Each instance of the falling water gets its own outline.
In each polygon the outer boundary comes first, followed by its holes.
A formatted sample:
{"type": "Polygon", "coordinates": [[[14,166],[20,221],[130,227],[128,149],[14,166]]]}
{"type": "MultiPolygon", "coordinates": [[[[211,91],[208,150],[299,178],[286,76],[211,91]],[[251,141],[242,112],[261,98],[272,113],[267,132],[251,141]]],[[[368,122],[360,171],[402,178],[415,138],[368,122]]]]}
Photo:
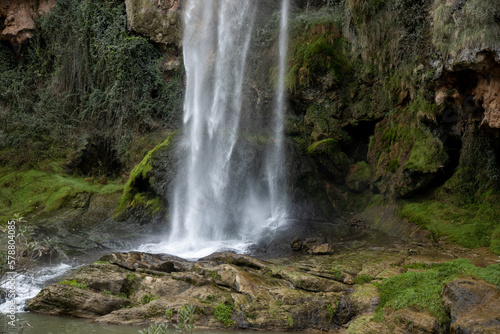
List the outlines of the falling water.
{"type": "Polygon", "coordinates": [[[185,29],[183,43],[184,57],[187,79],[184,109],[184,134],[179,148],[181,163],[171,204],[171,230],[166,245],[145,245],[141,250],[171,253],[190,258],[197,258],[218,250],[227,249],[243,252],[250,243],[257,241],[262,233],[280,225],[286,217],[286,193],[283,169],[284,156],[283,139],[284,77],[288,34],[287,29],[289,0],[283,0],[279,44],[279,75],[271,127],[268,131],[269,145],[257,153],[249,147],[248,139],[251,129],[269,127],[269,121],[249,127],[243,120],[242,109],[251,109],[243,105],[249,76],[252,72],[248,59],[259,2],[250,0],[188,0],[184,12],[185,29]]]}

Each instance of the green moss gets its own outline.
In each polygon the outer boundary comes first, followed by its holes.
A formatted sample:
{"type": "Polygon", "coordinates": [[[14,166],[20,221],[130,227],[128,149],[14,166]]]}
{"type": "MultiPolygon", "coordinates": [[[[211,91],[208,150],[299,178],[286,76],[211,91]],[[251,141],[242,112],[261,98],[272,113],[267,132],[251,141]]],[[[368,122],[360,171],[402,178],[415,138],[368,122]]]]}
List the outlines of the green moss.
{"type": "Polygon", "coordinates": [[[301,87],[307,87],[315,81],[316,76],[328,74],[337,83],[342,81],[344,77],[350,70],[350,63],[345,53],[346,40],[342,37],[340,32],[341,28],[335,15],[328,16],[324,16],[322,20],[318,20],[316,16],[302,16],[301,19],[295,19],[293,24],[291,46],[291,62],[290,69],[286,77],[286,83],[290,91],[294,93],[301,87]]]}
{"type": "Polygon", "coordinates": [[[404,169],[423,173],[436,172],[441,168],[443,168],[448,159],[448,156],[444,149],[443,144],[437,137],[428,136],[423,139],[418,139],[412,147],[409,159],[405,165],[404,169]]]}
{"type": "Polygon", "coordinates": [[[373,277],[366,275],[359,275],[355,278],[354,283],[357,284],[365,284],[371,282],[373,279],[373,277]]]}
{"type": "Polygon", "coordinates": [[[330,139],[325,139],[314,143],[309,146],[307,150],[308,153],[311,154],[317,153],[321,153],[325,152],[334,155],[338,149],[338,142],[334,139],[328,138],[330,139]]]}
{"type": "Polygon", "coordinates": [[[150,293],[143,295],[141,299],[141,303],[143,304],[147,304],[156,299],[158,298],[152,294],[148,294],[150,293]]]}
{"type": "Polygon", "coordinates": [[[287,317],[288,324],[290,328],[293,328],[294,324],[294,321],[292,317],[290,316],[287,317]]]}
{"type": "Polygon", "coordinates": [[[177,132],[175,132],[168,136],[164,141],[148,152],[141,162],[131,171],[130,176],[125,186],[123,195],[121,197],[117,207],[115,210],[115,216],[118,216],[126,210],[127,208],[141,206],[147,208],[150,213],[153,214],[163,209],[163,201],[151,192],[151,177],[149,173],[152,169],[151,162],[158,151],[166,150],[170,149],[170,145],[177,132]]]}
{"type": "Polygon", "coordinates": [[[445,197],[443,201],[431,200],[420,202],[404,204],[400,212],[400,216],[406,218],[411,222],[421,226],[431,231],[436,238],[443,236],[447,237],[452,241],[466,247],[476,248],[477,247],[488,247],[497,254],[500,254],[499,244],[500,242],[500,210],[498,203],[500,199],[500,195],[492,193],[486,193],[475,203],[467,205],[458,205],[453,202],[453,197],[445,197]]]}
{"type": "Polygon", "coordinates": [[[221,303],[219,302],[216,307],[214,314],[215,318],[227,327],[232,326],[233,322],[231,318],[234,308],[234,306],[232,305],[221,303]]]}
{"type": "Polygon", "coordinates": [[[25,171],[21,170],[15,170],[5,167],[0,169],[0,219],[5,222],[13,217],[15,213],[25,216],[32,213],[49,213],[71,204],[78,194],[111,194],[123,189],[123,185],[118,183],[103,185],[97,183],[86,179],[62,174],[30,170],[25,171]]]}
{"type": "Polygon", "coordinates": [[[432,265],[428,270],[421,272],[409,272],[386,279],[378,287],[380,294],[380,304],[376,310],[375,320],[381,321],[383,318],[383,308],[390,308],[396,310],[411,307],[423,311],[427,311],[433,316],[437,318],[441,326],[450,320],[445,310],[441,295],[444,284],[458,277],[471,276],[476,276],[496,285],[500,285],[500,264],[491,265],[486,268],[479,268],[474,266],[467,259],[460,259],[445,263],[432,265]]]}
{"type": "Polygon", "coordinates": [[[86,289],[88,288],[85,284],[81,283],[80,283],[74,279],[72,280],[66,280],[59,283],[60,284],[67,285],[75,287],[82,289],[86,289]]]}

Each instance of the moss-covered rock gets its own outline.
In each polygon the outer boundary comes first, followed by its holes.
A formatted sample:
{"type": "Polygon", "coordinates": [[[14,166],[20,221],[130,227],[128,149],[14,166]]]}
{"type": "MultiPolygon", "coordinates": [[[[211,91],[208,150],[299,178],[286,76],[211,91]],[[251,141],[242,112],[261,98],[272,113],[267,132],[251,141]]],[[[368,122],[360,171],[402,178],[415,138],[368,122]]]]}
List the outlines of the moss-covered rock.
{"type": "Polygon", "coordinates": [[[123,194],[114,213],[118,219],[124,219],[135,210],[140,210],[144,215],[153,216],[159,214],[165,215],[167,201],[167,192],[171,190],[170,186],[173,180],[175,173],[176,159],[175,155],[174,142],[178,136],[178,132],[174,132],[152,150],[148,152],[141,162],[131,171],[129,179],[125,186],[123,194]]]}

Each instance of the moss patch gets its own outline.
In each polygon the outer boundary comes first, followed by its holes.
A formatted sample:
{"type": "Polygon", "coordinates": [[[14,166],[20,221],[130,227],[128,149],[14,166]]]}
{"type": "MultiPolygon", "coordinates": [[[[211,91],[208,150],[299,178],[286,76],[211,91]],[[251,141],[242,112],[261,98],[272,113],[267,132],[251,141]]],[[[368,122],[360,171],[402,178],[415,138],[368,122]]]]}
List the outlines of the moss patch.
{"type": "Polygon", "coordinates": [[[474,203],[465,205],[455,202],[452,196],[443,197],[443,201],[433,200],[404,204],[400,212],[400,216],[406,218],[411,222],[419,225],[427,229],[433,233],[436,238],[443,236],[447,237],[452,241],[457,243],[463,246],[472,248],[479,247],[489,247],[495,253],[500,254],[500,209],[498,206],[500,199],[500,195],[489,192],[485,194],[478,200],[474,203]]]}
{"type": "MultiPolygon", "coordinates": [[[[445,311],[443,302],[440,295],[445,284],[450,281],[458,277],[471,276],[479,277],[495,285],[500,285],[500,264],[491,265],[486,268],[480,268],[473,266],[468,260],[460,259],[444,263],[427,266],[425,271],[410,271],[403,274],[386,279],[378,286],[380,293],[380,304],[376,310],[375,320],[380,321],[384,319],[383,312],[383,308],[389,308],[395,310],[411,307],[421,311],[426,311],[436,318],[441,325],[450,320],[445,311]]],[[[420,270],[423,265],[417,265],[420,270]]]]}
{"type": "Polygon", "coordinates": [[[164,208],[163,207],[163,202],[156,194],[152,188],[150,171],[152,170],[151,162],[155,155],[158,151],[170,149],[170,145],[177,132],[175,132],[168,136],[164,141],[148,152],[141,162],[132,170],[128,181],[125,186],[124,192],[115,211],[115,216],[118,216],[128,208],[141,206],[146,207],[151,214],[153,214],[164,208]]]}
{"type": "Polygon", "coordinates": [[[123,185],[119,183],[113,183],[102,185],[91,180],[62,174],[45,172],[34,170],[21,171],[11,169],[6,167],[0,169],[0,219],[4,222],[13,217],[15,213],[25,216],[32,213],[49,213],[71,204],[71,200],[75,198],[78,194],[85,193],[90,194],[94,193],[105,194],[109,194],[114,193],[123,189],[123,185]]]}
{"type": "Polygon", "coordinates": [[[233,312],[235,306],[222,303],[219,302],[216,307],[214,313],[215,318],[227,327],[231,326],[233,323],[232,319],[231,321],[231,316],[233,312]]]}
{"type": "Polygon", "coordinates": [[[88,287],[84,284],[77,281],[73,279],[74,280],[66,280],[59,283],[59,284],[68,285],[82,289],[87,289],[88,287]]]}

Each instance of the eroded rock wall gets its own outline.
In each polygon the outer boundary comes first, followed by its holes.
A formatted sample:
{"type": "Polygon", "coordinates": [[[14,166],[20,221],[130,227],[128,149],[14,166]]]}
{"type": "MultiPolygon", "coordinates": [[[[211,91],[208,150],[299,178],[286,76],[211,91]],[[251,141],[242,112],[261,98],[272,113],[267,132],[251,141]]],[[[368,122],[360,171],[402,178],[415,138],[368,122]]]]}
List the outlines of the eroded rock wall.
{"type": "Polygon", "coordinates": [[[6,0],[0,3],[0,41],[8,41],[16,49],[27,40],[35,33],[35,20],[42,15],[48,13],[55,4],[57,0],[6,0]]]}

